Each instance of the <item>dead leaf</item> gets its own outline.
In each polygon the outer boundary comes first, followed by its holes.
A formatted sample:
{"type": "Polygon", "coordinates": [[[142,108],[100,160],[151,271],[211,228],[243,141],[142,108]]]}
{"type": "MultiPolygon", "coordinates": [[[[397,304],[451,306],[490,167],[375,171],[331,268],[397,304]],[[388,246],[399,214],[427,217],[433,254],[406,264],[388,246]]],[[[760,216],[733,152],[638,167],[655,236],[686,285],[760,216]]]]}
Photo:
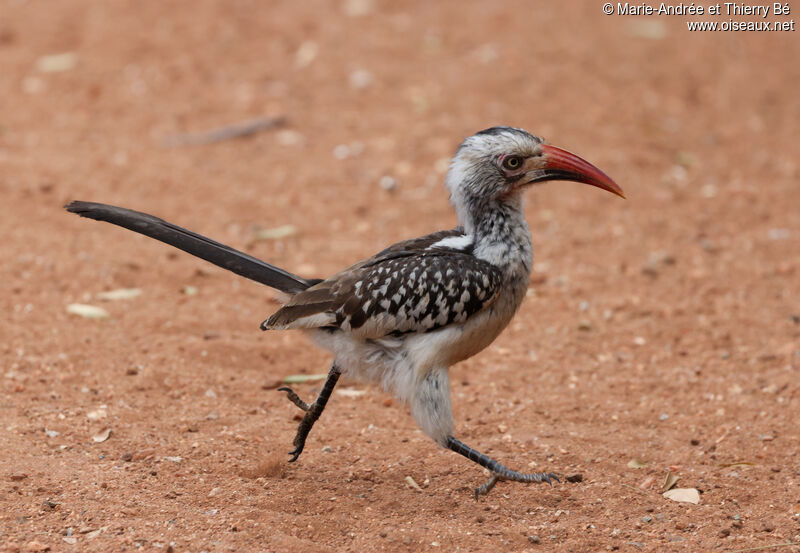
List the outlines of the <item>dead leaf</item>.
{"type": "Polygon", "coordinates": [[[319,51],[319,46],[314,41],[304,41],[299,47],[295,54],[295,68],[303,68],[309,65],[316,58],[319,51]]]}
{"type": "Polygon", "coordinates": [[[66,52],[58,54],[42,56],[36,62],[36,66],[39,71],[44,73],[63,72],[74,68],[77,62],[77,55],[73,52],[66,52]]]}
{"type": "Polygon", "coordinates": [[[315,374],[307,375],[300,374],[296,375],[289,375],[283,378],[282,382],[286,384],[291,384],[302,383],[321,380],[327,378],[328,374],[315,374]]]}
{"type": "Polygon", "coordinates": [[[272,240],[284,238],[291,236],[297,233],[297,229],[294,225],[289,224],[269,229],[261,229],[256,232],[254,238],[256,240],[272,240]]]}
{"type": "Polygon", "coordinates": [[[365,395],[367,390],[360,390],[352,388],[345,388],[337,391],[337,395],[345,397],[353,398],[357,398],[365,395]]]}
{"type": "Polygon", "coordinates": [[[652,485],[654,481],[654,477],[653,476],[649,476],[639,484],[638,488],[644,490],[645,490],[649,489],[652,485]]]}
{"type": "Polygon", "coordinates": [[[661,491],[663,493],[668,491],[674,487],[677,483],[680,478],[678,475],[673,472],[668,472],[666,476],[665,480],[662,486],[661,491]]]}
{"type": "Polygon", "coordinates": [[[661,40],[667,36],[667,28],[664,22],[660,21],[652,20],[637,19],[629,22],[629,34],[635,37],[653,40],[661,40]]]}
{"type": "Polygon", "coordinates": [[[663,493],[663,496],[668,499],[678,502],[683,502],[695,504],[699,504],[700,500],[700,495],[698,490],[694,488],[674,488],[663,493]]]}
{"type": "Polygon", "coordinates": [[[138,288],[121,288],[96,294],[97,299],[111,301],[127,299],[132,299],[142,294],[142,290],[138,288]]]}
{"type": "Polygon", "coordinates": [[[96,443],[100,443],[106,441],[110,437],[111,433],[111,428],[107,427],[101,431],[97,434],[93,436],[93,441],[96,443]]]}
{"type": "Polygon", "coordinates": [[[110,316],[108,312],[105,309],[91,305],[85,304],[78,304],[76,303],[67,305],[67,312],[73,314],[88,318],[98,319],[107,318],[110,316]]]}
{"type": "Polygon", "coordinates": [[[630,460],[627,464],[628,469],[629,468],[636,469],[640,469],[646,467],[647,463],[638,459],[635,458],[630,460]]]}

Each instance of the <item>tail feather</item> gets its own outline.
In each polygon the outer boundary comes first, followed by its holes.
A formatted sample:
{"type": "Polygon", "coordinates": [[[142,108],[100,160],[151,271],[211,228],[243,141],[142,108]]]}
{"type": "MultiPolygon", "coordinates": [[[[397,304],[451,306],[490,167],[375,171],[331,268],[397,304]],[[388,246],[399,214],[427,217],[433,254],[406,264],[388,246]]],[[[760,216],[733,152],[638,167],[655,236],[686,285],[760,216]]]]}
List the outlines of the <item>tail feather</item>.
{"type": "Polygon", "coordinates": [[[73,201],[64,208],[82,217],[111,223],[166,243],[244,277],[290,294],[301,292],[319,281],[319,279],[305,279],[225,245],[151,215],[115,206],[100,203],[77,201],[73,201]]]}

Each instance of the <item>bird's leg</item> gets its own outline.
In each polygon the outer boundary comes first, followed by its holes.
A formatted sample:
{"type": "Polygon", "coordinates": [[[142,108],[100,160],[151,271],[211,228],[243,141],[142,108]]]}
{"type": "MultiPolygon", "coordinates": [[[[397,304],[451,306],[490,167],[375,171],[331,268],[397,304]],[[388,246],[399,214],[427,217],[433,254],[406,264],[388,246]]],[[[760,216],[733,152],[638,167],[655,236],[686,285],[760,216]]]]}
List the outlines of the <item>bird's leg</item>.
{"type": "Polygon", "coordinates": [[[552,480],[560,481],[558,477],[552,473],[519,473],[508,468],[497,461],[473,449],[452,436],[447,436],[446,446],[453,451],[462,455],[491,471],[492,474],[487,482],[475,490],[475,495],[476,499],[481,495],[488,494],[499,480],[506,480],[518,482],[546,482],[552,486],[552,480]]]}
{"type": "Polygon", "coordinates": [[[293,441],[295,449],[288,453],[292,456],[290,462],[296,461],[302,452],[304,448],[306,440],[311,429],[322,413],[338,380],[341,373],[335,363],[333,363],[324,384],[318,396],[314,402],[310,404],[304,402],[290,387],[282,387],[277,390],[286,392],[288,399],[306,413],[298,426],[297,432],[293,441]]]}

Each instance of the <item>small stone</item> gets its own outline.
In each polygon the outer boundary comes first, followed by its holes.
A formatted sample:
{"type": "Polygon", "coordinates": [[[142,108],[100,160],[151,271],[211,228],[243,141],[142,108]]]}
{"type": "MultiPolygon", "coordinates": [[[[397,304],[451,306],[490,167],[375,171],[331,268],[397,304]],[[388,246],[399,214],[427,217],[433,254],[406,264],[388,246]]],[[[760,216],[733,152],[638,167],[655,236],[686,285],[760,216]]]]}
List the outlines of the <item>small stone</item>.
{"type": "Polygon", "coordinates": [[[740,520],[734,520],[731,525],[734,528],[742,528],[743,526],[743,522],[740,520]]]}
{"type": "Polygon", "coordinates": [[[379,181],[379,185],[381,189],[388,191],[392,191],[396,189],[398,184],[396,179],[388,175],[384,175],[379,181]]]}
{"type": "Polygon", "coordinates": [[[10,480],[16,482],[21,481],[27,478],[28,476],[27,474],[23,473],[19,472],[21,473],[12,473],[9,477],[10,480]]]}
{"type": "Polygon", "coordinates": [[[583,476],[580,472],[575,474],[569,475],[565,478],[567,482],[576,483],[582,482],[583,480],[583,476]]]}
{"type": "Polygon", "coordinates": [[[541,542],[540,538],[536,535],[532,535],[528,536],[528,541],[533,544],[538,544],[541,542]]]}
{"type": "Polygon", "coordinates": [[[121,460],[125,462],[131,462],[133,459],[133,453],[131,452],[124,452],[120,457],[121,460]]]}
{"type": "Polygon", "coordinates": [[[96,421],[107,417],[107,410],[103,408],[98,409],[87,412],[87,417],[89,420],[96,421]]]}
{"type": "Polygon", "coordinates": [[[643,516],[641,520],[645,523],[648,523],[652,521],[652,517],[648,516],[643,516]]]}
{"type": "Polygon", "coordinates": [[[729,536],[731,532],[730,529],[726,528],[724,528],[720,530],[718,534],[719,537],[724,538],[729,536]]]}
{"type": "Polygon", "coordinates": [[[767,522],[765,523],[764,523],[761,529],[762,532],[770,533],[774,531],[775,529],[774,524],[767,522]]]}
{"type": "Polygon", "coordinates": [[[344,14],[349,17],[359,17],[367,15],[373,11],[375,6],[373,0],[345,0],[342,7],[344,14]]]}
{"type": "Polygon", "coordinates": [[[371,85],[374,80],[372,74],[368,70],[362,69],[356,69],[349,74],[349,83],[352,88],[358,90],[366,88],[371,85]]]}
{"type": "Polygon", "coordinates": [[[322,447],[321,451],[324,453],[330,453],[333,451],[331,446],[330,445],[326,445],[322,447]]]}
{"type": "Polygon", "coordinates": [[[50,546],[42,543],[35,540],[26,543],[25,550],[29,552],[44,552],[50,550],[50,546]]]}

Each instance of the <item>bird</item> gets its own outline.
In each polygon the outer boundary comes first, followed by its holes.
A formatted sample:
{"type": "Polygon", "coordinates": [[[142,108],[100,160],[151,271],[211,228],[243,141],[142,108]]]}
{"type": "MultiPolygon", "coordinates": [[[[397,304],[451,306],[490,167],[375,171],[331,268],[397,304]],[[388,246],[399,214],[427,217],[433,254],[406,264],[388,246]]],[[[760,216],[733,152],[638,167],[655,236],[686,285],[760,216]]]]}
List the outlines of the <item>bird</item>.
{"type": "Polygon", "coordinates": [[[453,156],[444,180],[459,226],[397,243],[327,278],[304,278],[198,234],[151,215],[101,203],[74,201],[64,207],[70,212],[85,217],[118,225],[171,245],[228,270],[282,292],[286,298],[281,307],[261,324],[261,330],[301,330],[334,357],[316,400],[307,404],[290,386],[278,389],[304,413],[296,431],[289,462],[295,462],[304,450],[310,431],[322,414],[341,375],[377,384],[410,407],[410,412],[423,432],[439,445],[469,459],[489,471],[489,479],[475,489],[475,498],[489,493],[499,481],[531,483],[560,481],[553,472],[522,473],[512,469],[456,439],[450,394],[450,368],[487,348],[510,322],[526,296],[533,264],[532,239],[523,209],[523,192],[545,181],[573,181],[590,185],[625,198],[624,192],[608,175],[581,157],[551,144],[521,128],[496,125],[464,139],[453,156]]]}

